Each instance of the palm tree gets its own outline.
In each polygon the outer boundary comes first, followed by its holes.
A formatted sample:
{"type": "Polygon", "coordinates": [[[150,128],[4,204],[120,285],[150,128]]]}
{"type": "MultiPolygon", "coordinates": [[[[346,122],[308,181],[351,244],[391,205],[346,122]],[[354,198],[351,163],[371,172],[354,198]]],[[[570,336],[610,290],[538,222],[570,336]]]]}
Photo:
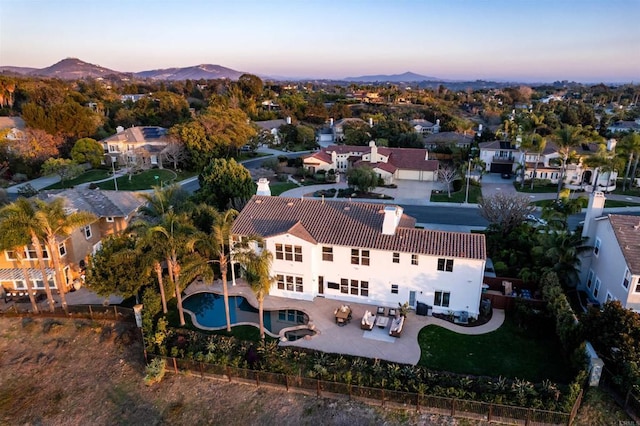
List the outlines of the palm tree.
{"type": "MultiPolygon", "coordinates": [[[[542,138],[538,135],[534,133],[528,133],[523,136],[520,145],[520,149],[522,153],[521,176],[521,188],[524,188],[525,181],[526,163],[526,156],[528,151],[534,151],[539,152],[539,146],[541,142],[542,138]]],[[[537,170],[537,160],[535,167],[537,170]]]]}
{"type": "Polygon", "coordinates": [[[46,202],[42,200],[35,199],[36,210],[36,218],[42,235],[52,260],[62,306],[66,312],[67,306],[65,294],[67,282],[65,278],[61,267],[58,237],[63,239],[69,236],[72,231],[79,227],[92,223],[97,219],[95,215],[89,212],[83,211],[69,213],[65,212],[64,199],[60,198],[56,198],[50,202],[46,202]]]}
{"type": "Polygon", "coordinates": [[[185,211],[187,205],[188,193],[179,185],[175,184],[173,185],[165,186],[164,188],[154,187],[152,193],[141,193],[142,198],[146,200],[147,204],[143,206],[139,209],[139,212],[149,217],[158,219],[171,210],[178,212],[185,211]]]}
{"type": "Polygon", "coordinates": [[[536,157],[536,162],[535,162],[533,174],[531,180],[531,190],[535,189],[534,188],[534,182],[536,178],[538,165],[540,160],[540,156],[544,151],[546,147],[547,142],[547,138],[540,138],[538,141],[536,149],[535,147],[536,157]]]}
{"type": "Polygon", "coordinates": [[[557,145],[561,160],[561,170],[558,183],[557,195],[556,198],[559,199],[566,171],[566,165],[572,150],[581,143],[580,132],[579,128],[568,125],[564,125],[561,129],[555,130],[554,139],[557,145]]]}
{"type": "Polygon", "coordinates": [[[25,198],[20,197],[13,203],[3,207],[0,211],[0,220],[3,229],[8,229],[12,230],[26,239],[29,239],[36,253],[44,287],[47,297],[51,312],[55,312],[55,305],[46,269],[44,252],[40,237],[41,231],[41,225],[39,219],[36,214],[37,210],[31,202],[25,198]]]}
{"type": "MultiPolygon", "coordinates": [[[[631,133],[623,137],[617,147],[617,148],[623,155],[628,156],[626,163],[626,169],[623,184],[623,191],[626,191],[626,185],[630,175],[633,181],[635,176],[640,158],[640,134],[635,133],[631,133]],[[632,163],[635,163],[633,169],[633,173],[630,174],[632,163]]],[[[632,183],[628,186],[631,187],[632,183]]]]}
{"type": "Polygon", "coordinates": [[[231,332],[231,324],[230,315],[227,277],[230,252],[230,246],[231,228],[235,219],[238,214],[238,210],[230,209],[220,213],[209,206],[204,205],[198,208],[204,213],[210,215],[212,223],[210,229],[210,233],[205,233],[195,242],[194,247],[188,247],[191,249],[195,248],[206,258],[208,262],[219,264],[222,283],[227,327],[227,331],[231,332]]]}
{"type": "Polygon", "coordinates": [[[158,225],[148,228],[146,239],[154,239],[154,243],[164,256],[169,270],[169,277],[175,287],[175,291],[180,322],[181,327],[185,325],[184,313],[182,303],[180,280],[181,267],[180,262],[181,258],[194,235],[195,229],[189,222],[186,216],[182,214],[178,214],[171,211],[162,216],[161,221],[158,225]]]}
{"type": "Polygon", "coordinates": [[[586,165],[594,169],[593,188],[593,192],[598,191],[598,181],[600,177],[599,174],[608,174],[609,176],[608,181],[611,177],[611,173],[618,168],[620,160],[613,152],[607,150],[605,144],[599,144],[598,152],[584,159],[586,165]]]}
{"type": "Polygon", "coordinates": [[[20,232],[13,229],[5,229],[3,225],[6,223],[2,222],[0,224],[0,234],[4,236],[0,241],[0,251],[12,251],[15,253],[15,257],[21,269],[29,298],[34,312],[39,313],[38,306],[35,299],[32,283],[25,260],[24,251],[29,240],[28,236],[20,233],[20,232]]]}
{"type": "Polygon", "coordinates": [[[247,246],[234,253],[234,260],[241,264],[246,271],[246,278],[258,302],[259,318],[260,336],[263,340],[265,336],[263,314],[263,304],[265,296],[269,294],[270,289],[276,279],[270,275],[273,257],[272,253],[265,248],[258,252],[247,246]]]}

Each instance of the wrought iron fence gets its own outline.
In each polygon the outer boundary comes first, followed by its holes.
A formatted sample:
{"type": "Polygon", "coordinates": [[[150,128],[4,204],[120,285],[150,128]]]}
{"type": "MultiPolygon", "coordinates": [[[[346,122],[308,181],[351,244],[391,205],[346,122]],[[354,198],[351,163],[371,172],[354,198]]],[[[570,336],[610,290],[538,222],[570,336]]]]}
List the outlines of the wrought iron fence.
{"type": "Polygon", "coordinates": [[[0,311],[0,317],[31,317],[54,318],[75,318],[96,319],[113,320],[118,321],[135,322],[135,317],[131,308],[124,308],[119,306],[89,305],[68,305],[66,310],[60,307],[55,307],[54,311],[49,310],[48,307],[40,310],[37,314],[29,308],[21,308],[14,304],[4,311],[0,311]]]}
{"type": "Polygon", "coordinates": [[[233,382],[249,383],[258,386],[266,384],[290,390],[294,389],[308,393],[314,393],[318,396],[337,396],[342,395],[371,404],[422,411],[462,418],[492,422],[523,425],[571,425],[582,400],[582,391],[578,397],[571,413],[567,413],[467,400],[361,386],[354,384],[336,382],[294,375],[288,375],[205,363],[170,357],[148,354],[148,362],[157,357],[165,360],[167,370],[172,372],[189,371],[191,374],[233,382]]]}

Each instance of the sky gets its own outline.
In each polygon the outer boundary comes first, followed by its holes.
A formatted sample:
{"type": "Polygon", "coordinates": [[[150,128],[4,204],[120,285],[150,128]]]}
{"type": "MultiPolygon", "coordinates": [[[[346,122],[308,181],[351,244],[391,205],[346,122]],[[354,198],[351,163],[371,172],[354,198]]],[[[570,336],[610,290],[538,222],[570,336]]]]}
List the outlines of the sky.
{"type": "Polygon", "coordinates": [[[263,76],[302,78],[339,78],[376,74],[400,74],[408,71],[441,79],[546,82],[566,80],[590,83],[640,82],[640,0],[238,0],[0,0],[0,66],[47,67],[67,57],[72,57],[118,71],[127,72],[202,64],[214,64],[263,76]]]}

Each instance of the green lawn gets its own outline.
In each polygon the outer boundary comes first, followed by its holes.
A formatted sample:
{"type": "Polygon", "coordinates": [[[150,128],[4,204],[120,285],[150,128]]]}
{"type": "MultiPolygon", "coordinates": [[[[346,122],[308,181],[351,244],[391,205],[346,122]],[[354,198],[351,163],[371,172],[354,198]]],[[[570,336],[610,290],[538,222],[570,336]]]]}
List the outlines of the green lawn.
{"type": "Polygon", "coordinates": [[[545,340],[535,339],[528,335],[507,318],[503,326],[493,332],[480,335],[465,335],[456,333],[435,325],[426,326],[419,332],[418,341],[421,348],[421,357],[418,364],[431,369],[448,371],[454,373],[525,379],[536,383],[546,379],[567,384],[571,379],[571,370],[565,363],[559,351],[559,344],[554,335],[545,340]]]}
{"type": "Polygon", "coordinates": [[[275,182],[277,183],[270,184],[271,194],[273,196],[278,196],[280,195],[284,192],[288,190],[293,189],[298,187],[299,186],[292,182],[275,182]]]}
{"type": "MultiPolygon", "coordinates": [[[[177,173],[168,169],[153,169],[149,170],[146,170],[138,174],[134,175],[130,182],[128,174],[117,178],[118,190],[142,190],[149,189],[153,186],[168,185],[195,175],[193,172],[183,172],[177,173]],[[155,176],[159,176],[156,180],[155,176]]],[[[113,180],[109,180],[98,184],[98,187],[105,190],[115,190],[113,180]]]]}
{"type": "Polygon", "coordinates": [[[557,193],[557,184],[546,184],[548,185],[540,184],[535,185],[532,191],[530,184],[525,182],[524,188],[521,188],[521,184],[518,182],[513,182],[514,186],[518,192],[531,193],[557,193]]]}
{"type": "MultiPolygon", "coordinates": [[[[466,187],[464,184],[463,187],[460,191],[451,193],[451,198],[449,198],[446,190],[439,194],[432,193],[430,199],[431,202],[443,202],[460,203],[464,203],[466,195],[466,187]]],[[[478,202],[478,198],[481,197],[481,187],[473,185],[469,185],[469,191],[468,202],[474,204],[478,202]]]]}
{"type": "Polygon", "coordinates": [[[93,169],[85,172],[76,178],[65,182],[64,187],[61,182],[51,185],[44,189],[55,189],[68,188],[73,187],[79,184],[101,180],[106,178],[110,176],[110,171],[102,169],[93,169]]]}

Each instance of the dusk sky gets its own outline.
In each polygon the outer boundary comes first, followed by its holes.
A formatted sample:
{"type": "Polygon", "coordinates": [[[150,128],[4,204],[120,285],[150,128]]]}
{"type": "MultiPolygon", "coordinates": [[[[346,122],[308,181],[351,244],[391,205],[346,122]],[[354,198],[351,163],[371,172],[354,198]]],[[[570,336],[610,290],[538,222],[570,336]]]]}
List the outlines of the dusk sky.
{"type": "Polygon", "coordinates": [[[331,78],[377,74],[398,74],[408,71],[445,79],[531,81],[573,80],[583,82],[640,82],[640,0],[345,0],[289,0],[168,1],[158,0],[0,0],[0,65],[44,68],[69,56],[119,71],[132,72],[160,68],[215,64],[254,74],[292,77],[331,78]]]}

